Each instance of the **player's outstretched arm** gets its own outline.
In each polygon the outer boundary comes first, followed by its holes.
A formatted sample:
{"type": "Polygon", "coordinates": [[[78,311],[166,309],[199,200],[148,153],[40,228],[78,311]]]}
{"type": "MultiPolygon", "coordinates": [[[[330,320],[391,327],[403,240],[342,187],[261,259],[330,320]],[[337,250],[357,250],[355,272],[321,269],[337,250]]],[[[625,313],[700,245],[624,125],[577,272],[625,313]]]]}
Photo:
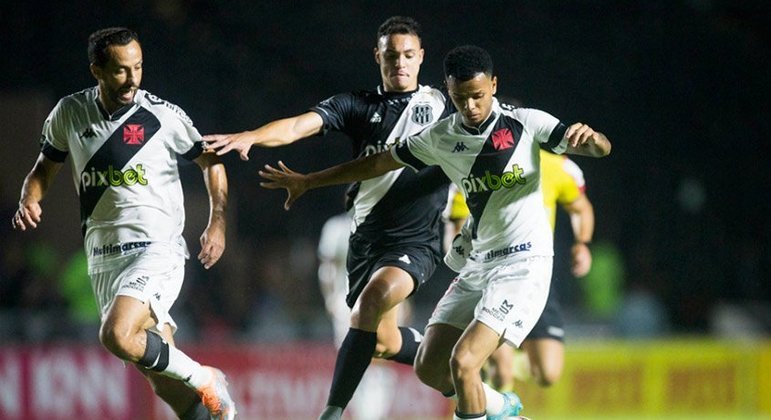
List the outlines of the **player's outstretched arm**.
{"type": "Polygon", "coordinates": [[[384,174],[392,170],[400,168],[404,165],[395,160],[388,150],[380,153],[361,158],[320,171],[308,174],[302,174],[291,170],[282,162],[278,161],[279,168],[274,168],[266,164],[264,169],[259,171],[259,175],[268,180],[260,183],[262,187],[270,189],[283,188],[287,190],[288,196],[283,208],[288,210],[297,199],[308,190],[325,186],[345,184],[368,179],[384,174]]]}
{"type": "Polygon", "coordinates": [[[278,120],[268,123],[254,130],[231,134],[212,134],[202,137],[208,149],[216,150],[216,154],[221,156],[231,151],[237,151],[242,160],[249,160],[248,153],[252,145],[264,147],[276,147],[286,145],[296,141],[319,133],[323,126],[323,120],[316,112],[307,112],[296,116],[278,120]]]}
{"type": "Polygon", "coordinates": [[[62,163],[53,161],[47,158],[41,153],[38,157],[32,169],[25,178],[20,195],[19,206],[12,219],[12,225],[14,229],[24,231],[28,228],[36,228],[38,223],[41,221],[42,210],[40,203],[56,175],[62,167],[62,163]]]}
{"type": "Polygon", "coordinates": [[[225,167],[214,153],[206,152],[194,160],[201,167],[209,199],[209,216],[207,226],[200,237],[201,250],[197,257],[206,270],[218,262],[224,252],[226,243],[225,237],[226,229],[226,212],[228,193],[228,185],[225,167]]]}
{"type": "Polygon", "coordinates": [[[594,130],[586,124],[580,123],[576,123],[567,128],[565,135],[568,141],[567,153],[592,157],[603,157],[609,155],[611,151],[611,144],[607,137],[603,134],[594,130]]]}
{"type": "Polygon", "coordinates": [[[594,231],[595,221],[595,216],[593,206],[588,198],[585,194],[581,194],[574,202],[563,205],[563,207],[569,214],[574,237],[574,243],[571,248],[571,271],[573,275],[578,278],[584,277],[590,271],[592,263],[592,257],[589,245],[591,242],[594,231]]]}

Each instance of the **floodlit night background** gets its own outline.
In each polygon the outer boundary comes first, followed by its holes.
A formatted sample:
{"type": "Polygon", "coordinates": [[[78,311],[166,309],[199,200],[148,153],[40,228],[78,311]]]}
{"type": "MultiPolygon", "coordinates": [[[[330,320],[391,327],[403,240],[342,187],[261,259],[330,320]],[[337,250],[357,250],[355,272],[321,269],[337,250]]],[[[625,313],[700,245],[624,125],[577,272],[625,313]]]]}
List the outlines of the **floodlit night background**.
{"type": "MultiPolygon", "coordinates": [[[[77,201],[67,163],[43,202],[43,222],[36,231],[21,233],[10,229],[22,181],[36,159],[42,122],[59,98],[96,84],[88,70],[86,40],[91,31],[108,26],[127,26],[138,32],[144,53],[143,89],[184,108],[202,134],[237,132],[300,113],[335,93],[376,87],[381,81],[373,56],[377,27],[391,15],[409,15],[422,23],[425,57],[420,76],[421,84],[442,84],[442,56],[455,45],[475,44],[489,50],[495,63],[499,95],[516,98],[527,106],[547,111],[566,122],[584,122],[609,136],[614,150],[607,159],[573,158],[583,170],[597,219],[593,245],[595,267],[586,280],[569,275],[567,251],[572,240],[567,216],[558,217],[554,283],[567,320],[567,365],[564,380],[552,389],[525,391],[526,414],[534,419],[633,413],[653,416],[719,414],[757,418],[771,415],[771,221],[771,172],[766,160],[771,153],[771,31],[771,5],[761,1],[689,0],[665,1],[353,1],[224,2],[143,0],[130,2],[18,2],[0,11],[2,74],[0,78],[1,210],[2,257],[0,261],[0,386],[20,387],[18,403],[0,397],[0,418],[52,418],[68,409],[84,418],[114,415],[107,402],[96,415],[82,405],[41,412],[28,379],[13,377],[12,362],[32,363],[29,354],[54,348],[74,356],[73,371],[78,372],[81,349],[103,356],[97,340],[98,318],[85,271],[77,201]],[[586,391],[601,382],[619,380],[618,392],[586,391]],[[614,366],[622,370],[615,376],[601,376],[614,366]],[[689,367],[705,376],[688,376],[689,367]]],[[[324,220],[343,211],[343,187],[314,190],[284,212],[284,192],[260,189],[257,169],[280,159],[298,171],[317,170],[352,159],[350,141],[334,132],[276,149],[253,148],[246,163],[233,154],[224,157],[230,181],[228,241],[224,257],[207,273],[194,258],[188,262],[185,286],[172,312],[179,323],[178,345],[227,364],[257,348],[263,354],[281,349],[290,360],[276,375],[295,376],[292,366],[303,362],[303,347],[312,347],[327,364],[318,370],[320,407],[333,372],[332,332],[318,286],[316,246],[324,220]]],[[[193,256],[200,250],[198,238],[206,223],[208,203],[197,165],[182,165],[187,207],[186,237],[193,256]]],[[[421,328],[454,274],[443,266],[413,298],[413,325],[421,328]]],[[[280,408],[266,413],[256,394],[240,391],[245,418],[314,418],[280,408]]],[[[140,392],[149,392],[134,371],[117,369],[140,392]]],[[[420,410],[402,410],[390,416],[422,418],[420,410]]],[[[166,414],[158,408],[146,417],[163,418],[166,414]]]]}

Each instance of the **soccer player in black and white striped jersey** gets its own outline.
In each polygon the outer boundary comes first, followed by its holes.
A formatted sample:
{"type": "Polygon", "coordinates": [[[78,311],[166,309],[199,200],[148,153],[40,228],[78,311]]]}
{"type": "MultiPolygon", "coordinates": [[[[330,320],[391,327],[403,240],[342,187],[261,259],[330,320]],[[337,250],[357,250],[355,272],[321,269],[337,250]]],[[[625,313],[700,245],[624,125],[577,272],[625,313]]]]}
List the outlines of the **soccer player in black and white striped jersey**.
{"type": "MultiPolygon", "coordinates": [[[[352,192],[352,218],[347,267],[349,292],[346,298],[347,305],[352,309],[350,326],[339,350],[327,405],[320,419],[340,419],[373,356],[412,365],[422,336],[418,331],[398,325],[399,306],[430,278],[441,259],[441,213],[447,203],[449,180],[438,168],[428,168],[420,171],[396,170],[354,185],[352,192]]],[[[321,102],[303,114],[271,122],[254,130],[230,135],[209,135],[203,137],[219,155],[236,150],[245,161],[252,146],[269,147],[281,146],[315,135],[323,135],[332,130],[343,132],[351,139],[355,157],[371,155],[393,147],[399,140],[419,132],[449,114],[449,102],[443,91],[417,83],[424,54],[418,23],[412,18],[396,16],[386,20],[378,30],[373,58],[380,70],[381,84],[374,89],[337,94],[321,102]]]]}

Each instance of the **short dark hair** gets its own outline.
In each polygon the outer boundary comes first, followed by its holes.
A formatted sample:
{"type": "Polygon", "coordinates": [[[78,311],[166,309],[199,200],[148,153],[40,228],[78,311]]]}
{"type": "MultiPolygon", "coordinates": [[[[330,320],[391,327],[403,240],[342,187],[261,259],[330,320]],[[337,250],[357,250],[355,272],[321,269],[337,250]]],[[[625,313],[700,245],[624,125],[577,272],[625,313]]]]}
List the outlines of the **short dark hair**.
{"type": "Polygon", "coordinates": [[[444,70],[446,78],[452,77],[461,81],[466,81],[471,79],[480,73],[484,73],[489,76],[493,76],[493,62],[491,57],[487,51],[479,47],[472,45],[465,45],[454,48],[446,54],[444,61],[444,70]]]}
{"type": "Polygon", "coordinates": [[[398,16],[392,16],[380,25],[377,34],[377,38],[378,42],[383,36],[389,36],[393,34],[407,34],[414,35],[420,39],[422,30],[420,24],[414,19],[410,17],[398,16]]]}
{"type": "Polygon", "coordinates": [[[108,62],[110,58],[107,52],[107,48],[112,45],[126,45],[135,40],[138,42],[138,35],[133,31],[124,27],[111,27],[98,30],[92,33],[88,39],[88,57],[90,63],[102,67],[108,62]]]}

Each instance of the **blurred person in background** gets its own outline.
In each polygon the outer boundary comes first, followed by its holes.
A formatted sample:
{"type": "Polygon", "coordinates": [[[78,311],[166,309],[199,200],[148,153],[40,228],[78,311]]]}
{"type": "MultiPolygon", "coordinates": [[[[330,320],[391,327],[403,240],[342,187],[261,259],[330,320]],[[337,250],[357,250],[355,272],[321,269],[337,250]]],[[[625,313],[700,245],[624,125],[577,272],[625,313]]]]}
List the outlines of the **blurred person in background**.
{"type": "Polygon", "coordinates": [[[220,259],[225,247],[225,210],[227,202],[227,179],[224,167],[213,153],[203,153],[201,137],[188,116],[178,107],[139,88],[142,79],[143,61],[142,49],[136,33],[127,28],[113,27],[91,33],[88,42],[89,71],[98,82],[96,86],[62,98],[45,121],[41,139],[41,152],[23,183],[18,207],[12,219],[13,228],[22,231],[36,228],[42,216],[41,202],[67,156],[71,156],[73,178],[80,200],[82,230],[92,288],[101,314],[100,341],[114,355],[135,365],[149,381],[156,394],[170,405],[181,419],[233,418],[236,411],[221,370],[199,364],[174,346],[176,325],[169,312],[181,289],[188,250],[182,235],[184,224],[184,200],[177,164],[178,157],[196,162],[201,168],[210,203],[208,224],[200,238],[202,250],[197,257],[207,270],[220,259]]]}
{"type": "MultiPolygon", "coordinates": [[[[399,326],[398,315],[402,303],[430,278],[441,259],[441,214],[447,203],[449,179],[437,168],[428,168],[417,173],[400,169],[354,185],[348,190],[353,219],[347,259],[348,291],[346,302],[352,309],[349,328],[338,352],[329,398],[320,419],[339,419],[358,386],[373,356],[412,365],[422,336],[416,329],[399,326]]],[[[246,161],[251,146],[274,147],[285,145],[315,135],[324,135],[330,130],[340,131],[350,136],[355,156],[368,156],[390,148],[400,140],[422,130],[449,114],[447,97],[439,89],[418,84],[418,77],[424,54],[421,44],[421,27],[410,17],[393,16],[378,28],[374,58],[380,69],[381,83],[376,89],[338,94],[321,102],[303,114],[271,122],[251,131],[225,135],[219,134],[203,136],[220,155],[234,150],[246,161]]]]}

